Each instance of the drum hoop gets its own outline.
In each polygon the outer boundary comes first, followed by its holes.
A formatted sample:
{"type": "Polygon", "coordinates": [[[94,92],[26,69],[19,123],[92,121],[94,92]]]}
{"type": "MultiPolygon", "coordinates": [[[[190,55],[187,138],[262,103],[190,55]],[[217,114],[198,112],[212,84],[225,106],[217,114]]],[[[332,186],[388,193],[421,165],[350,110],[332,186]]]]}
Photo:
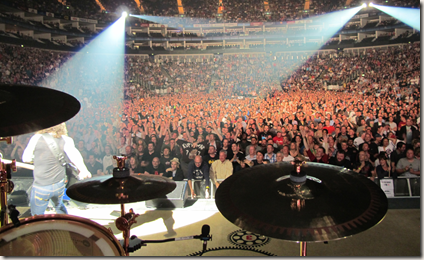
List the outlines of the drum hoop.
{"type": "MultiPolygon", "coordinates": [[[[46,214],[44,215],[38,215],[21,219],[20,218],[21,226],[25,225],[39,222],[47,220],[57,220],[72,221],[80,224],[84,224],[88,226],[96,228],[96,231],[98,231],[104,235],[105,239],[109,239],[115,247],[119,253],[119,256],[125,256],[125,252],[118,239],[108,229],[101,225],[89,219],[84,218],[72,215],[62,214],[46,214]]],[[[13,224],[8,225],[0,228],[0,235],[3,233],[15,228],[13,224]]]]}

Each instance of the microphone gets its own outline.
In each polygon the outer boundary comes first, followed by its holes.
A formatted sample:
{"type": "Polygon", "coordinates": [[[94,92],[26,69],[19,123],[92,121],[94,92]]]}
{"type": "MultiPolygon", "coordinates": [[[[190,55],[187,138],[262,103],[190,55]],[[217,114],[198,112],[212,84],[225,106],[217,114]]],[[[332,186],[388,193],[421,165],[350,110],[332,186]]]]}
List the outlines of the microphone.
{"type": "Polygon", "coordinates": [[[210,231],[210,226],[208,225],[203,225],[201,231],[200,240],[203,240],[203,252],[206,251],[207,243],[208,240],[211,240],[212,237],[209,235],[210,231]]]}
{"type": "Polygon", "coordinates": [[[201,238],[203,241],[203,237],[208,237],[210,232],[210,226],[208,225],[203,225],[201,231],[201,238]]]}

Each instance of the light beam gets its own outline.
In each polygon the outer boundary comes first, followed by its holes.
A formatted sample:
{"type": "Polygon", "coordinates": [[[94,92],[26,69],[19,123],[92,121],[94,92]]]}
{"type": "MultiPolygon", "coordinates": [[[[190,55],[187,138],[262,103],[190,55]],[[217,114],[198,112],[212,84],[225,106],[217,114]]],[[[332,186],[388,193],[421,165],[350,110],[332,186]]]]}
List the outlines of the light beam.
{"type": "Polygon", "coordinates": [[[69,59],[51,75],[42,81],[40,85],[62,91],[70,94],[76,97],[81,103],[81,110],[79,114],[90,113],[91,108],[99,108],[103,107],[113,109],[120,110],[123,98],[124,76],[125,27],[125,18],[121,17],[83,48],[69,59]]]}
{"type": "MultiPolygon", "coordinates": [[[[358,12],[363,8],[362,5],[357,7],[334,12],[327,14],[322,15],[304,19],[305,20],[311,20],[311,22],[307,23],[307,26],[312,24],[317,25],[321,25],[321,29],[308,29],[300,31],[295,30],[282,34],[282,37],[292,37],[296,36],[300,34],[304,35],[309,38],[316,37],[320,39],[321,43],[311,47],[311,45],[307,46],[307,51],[312,54],[314,54],[329,40],[339,31],[340,31],[347,22],[358,12]]],[[[291,75],[291,73],[300,67],[306,61],[300,59],[295,62],[295,66],[291,66],[291,70],[287,70],[287,75],[291,75]]],[[[286,80],[282,77],[282,81],[286,80]]]]}
{"type": "Polygon", "coordinates": [[[420,31],[420,9],[416,8],[396,7],[392,7],[373,4],[372,6],[401,21],[415,29],[419,31],[420,31]]]}

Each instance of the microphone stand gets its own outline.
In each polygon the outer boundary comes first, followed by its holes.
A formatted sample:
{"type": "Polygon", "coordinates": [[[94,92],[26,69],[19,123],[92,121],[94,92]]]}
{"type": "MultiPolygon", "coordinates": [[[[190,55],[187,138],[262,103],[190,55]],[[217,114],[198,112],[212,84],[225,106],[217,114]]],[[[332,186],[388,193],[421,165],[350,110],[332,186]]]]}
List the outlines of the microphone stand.
{"type": "Polygon", "coordinates": [[[144,240],[140,239],[136,236],[135,235],[128,239],[120,240],[121,245],[123,245],[125,251],[126,253],[133,252],[139,249],[143,246],[145,246],[149,243],[162,243],[176,241],[188,240],[195,239],[199,239],[203,241],[203,248],[202,255],[206,250],[207,241],[212,240],[212,235],[206,234],[202,234],[200,235],[190,236],[184,237],[172,238],[160,240],[144,240]]]}

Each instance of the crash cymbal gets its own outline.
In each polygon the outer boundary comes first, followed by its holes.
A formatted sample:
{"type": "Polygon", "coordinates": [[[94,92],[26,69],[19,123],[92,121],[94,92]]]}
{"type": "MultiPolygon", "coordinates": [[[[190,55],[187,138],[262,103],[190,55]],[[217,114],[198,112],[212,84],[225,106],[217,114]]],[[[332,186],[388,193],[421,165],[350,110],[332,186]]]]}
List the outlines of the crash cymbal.
{"type": "Polygon", "coordinates": [[[13,136],[29,133],[57,125],[68,120],[78,113],[80,109],[80,103],[77,99],[70,95],[56,90],[42,87],[21,85],[0,85],[0,137],[13,136]]]}
{"type": "Polygon", "coordinates": [[[275,238],[293,241],[326,241],[344,238],[366,230],[378,224],[384,217],[387,211],[388,203],[386,195],[376,184],[365,177],[341,167],[309,162],[300,169],[303,174],[293,178],[290,174],[295,172],[293,165],[289,163],[279,163],[257,166],[240,171],[223,181],[217,190],[215,199],[217,207],[224,217],[242,229],[275,238]]]}
{"type": "Polygon", "coordinates": [[[112,175],[94,177],[81,181],[69,187],[66,193],[72,199],[86,203],[101,204],[116,204],[129,203],[143,201],[162,197],[174,190],[176,186],[176,183],[168,178],[152,175],[143,175],[131,176],[120,178],[113,177],[112,175]]]}

